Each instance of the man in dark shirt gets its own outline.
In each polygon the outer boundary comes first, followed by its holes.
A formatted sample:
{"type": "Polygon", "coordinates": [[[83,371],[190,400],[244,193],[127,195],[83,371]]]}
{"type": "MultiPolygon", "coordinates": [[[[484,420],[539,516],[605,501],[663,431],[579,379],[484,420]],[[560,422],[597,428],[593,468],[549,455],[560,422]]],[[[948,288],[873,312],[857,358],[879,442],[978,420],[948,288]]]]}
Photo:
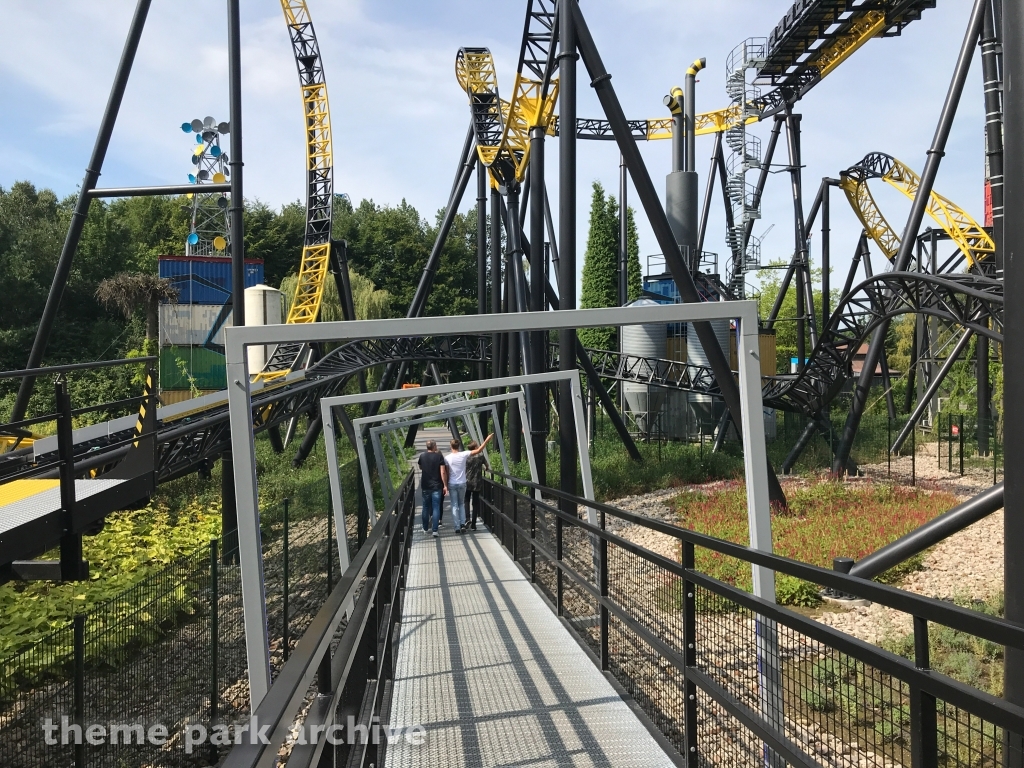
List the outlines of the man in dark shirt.
{"type": "Polygon", "coordinates": [[[430,440],[426,443],[427,450],[419,456],[418,462],[421,472],[421,490],[423,502],[422,513],[422,525],[425,533],[431,526],[433,536],[437,537],[439,520],[443,497],[447,492],[447,468],[443,456],[437,449],[436,441],[430,440]]]}

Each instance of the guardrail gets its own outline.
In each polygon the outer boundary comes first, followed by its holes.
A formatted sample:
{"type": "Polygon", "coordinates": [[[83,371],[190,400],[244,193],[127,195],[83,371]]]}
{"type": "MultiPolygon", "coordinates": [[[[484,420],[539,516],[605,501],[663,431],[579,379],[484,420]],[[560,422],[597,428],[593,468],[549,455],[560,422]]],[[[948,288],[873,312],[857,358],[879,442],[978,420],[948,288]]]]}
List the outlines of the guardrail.
{"type": "Polygon", "coordinates": [[[386,738],[373,744],[374,723],[386,722],[394,672],[394,652],[401,620],[406,568],[411,543],[415,492],[412,472],[408,473],[389,509],[382,515],[299,642],[254,713],[254,722],[269,735],[266,743],[243,743],[234,747],[222,764],[223,768],[252,768],[276,765],[279,751],[308,703],[308,709],[300,725],[305,736],[293,745],[288,762],[289,768],[302,768],[320,764],[353,766],[384,765],[386,738]],[[315,679],[317,690],[310,701],[307,696],[315,679]],[[350,718],[356,731],[349,737],[348,728],[350,718]],[[341,729],[340,736],[331,736],[333,729],[341,729]],[[335,635],[344,621],[344,628],[339,637],[335,635]]]}
{"type": "Polygon", "coordinates": [[[934,623],[1001,646],[1024,649],[1024,627],[948,603],[758,551],[495,472],[494,479],[513,479],[514,489],[489,479],[485,486],[484,520],[603,668],[616,678],[689,765],[868,765],[872,766],[999,765],[1022,759],[1019,734],[1024,733],[1024,709],[930,669],[929,624],[934,623]],[[695,566],[699,550],[792,576],[901,611],[913,617],[913,659],[904,658],[706,575],[695,566]],[[610,523],[670,542],[680,561],[639,545],[607,529],[610,523]],[[596,526],[557,506],[559,502],[597,510],[601,524],[596,526]],[[553,503],[534,497],[536,490],[553,503]]]}

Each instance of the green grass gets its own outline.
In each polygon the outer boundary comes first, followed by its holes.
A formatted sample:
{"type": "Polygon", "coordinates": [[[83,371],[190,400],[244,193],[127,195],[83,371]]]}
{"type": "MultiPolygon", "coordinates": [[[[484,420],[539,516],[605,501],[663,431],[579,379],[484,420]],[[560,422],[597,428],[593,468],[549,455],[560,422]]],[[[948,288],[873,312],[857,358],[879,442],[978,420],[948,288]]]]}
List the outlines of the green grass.
{"type": "MultiPolygon", "coordinates": [[[[879,484],[856,484],[818,481],[808,487],[788,489],[789,509],[772,513],[773,548],[776,554],[830,569],[834,557],[845,556],[859,559],[898,538],[956,504],[955,496],[944,493],[927,494],[916,489],[879,484]]],[[[738,482],[718,491],[684,493],[672,500],[681,524],[693,530],[747,546],[749,539],[745,490],[738,482]]],[[[697,567],[706,573],[743,589],[751,589],[750,565],[716,552],[697,548],[697,567]]],[[[795,605],[812,605],[818,602],[817,587],[781,573],[777,579],[778,602],[795,605]]],[[[896,579],[913,567],[912,563],[886,575],[889,580],[896,579]]]]}

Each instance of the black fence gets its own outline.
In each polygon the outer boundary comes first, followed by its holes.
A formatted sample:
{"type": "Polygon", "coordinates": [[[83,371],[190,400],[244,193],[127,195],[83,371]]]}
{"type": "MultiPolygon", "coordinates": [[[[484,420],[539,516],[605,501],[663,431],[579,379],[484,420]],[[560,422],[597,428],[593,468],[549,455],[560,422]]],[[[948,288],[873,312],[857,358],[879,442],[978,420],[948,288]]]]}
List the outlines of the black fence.
{"type": "Polygon", "coordinates": [[[387,738],[373,741],[374,723],[388,723],[409,552],[411,546],[415,505],[415,488],[411,471],[398,487],[391,505],[382,513],[283,667],[254,714],[260,726],[268,728],[269,743],[243,743],[234,747],[223,763],[224,768],[250,768],[275,764],[284,745],[289,768],[306,768],[317,765],[361,767],[385,765],[387,738]],[[303,735],[292,744],[284,744],[299,724],[303,735]]]}
{"type": "MultiPolygon", "coordinates": [[[[221,755],[216,747],[204,746],[187,755],[180,736],[187,724],[238,723],[248,718],[249,700],[238,552],[223,552],[216,540],[142,579],[116,598],[80,616],[32,646],[0,662],[0,767],[18,768],[144,765],[197,766],[213,764],[221,755]],[[75,731],[90,724],[119,727],[116,744],[109,732],[90,744],[75,731]],[[167,744],[157,745],[149,735],[152,727],[167,734],[167,744]]],[[[297,641],[341,578],[327,478],[299,488],[290,499],[264,508],[261,519],[272,673],[277,676],[297,641]]],[[[348,532],[350,552],[354,552],[357,533],[353,523],[348,532]]]]}
{"type": "Polygon", "coordinates": [[[1024,649],[1024,629],[994,617],[871,582],[770,555],[546,488],[543,501],[530,495],[540,487],[515,478],[515,489],[488,480],[485,491],[485,522],[604,669],[611,673],[688,765],[899,766],[999,766],[1020,764],[1024,709],[930,669],[929,628],[942,626],[991,644],[1024,649]],[[904,658],[703,574],[695,566],[695,552],[702,549],[760,568],[762,581],[780,573],[872,601],[913,617],[913,644],[904,658]],[[669,559],[608,530],[611,522],[621,534],[629,527],[674,539],[680,559],[669,559]]]}

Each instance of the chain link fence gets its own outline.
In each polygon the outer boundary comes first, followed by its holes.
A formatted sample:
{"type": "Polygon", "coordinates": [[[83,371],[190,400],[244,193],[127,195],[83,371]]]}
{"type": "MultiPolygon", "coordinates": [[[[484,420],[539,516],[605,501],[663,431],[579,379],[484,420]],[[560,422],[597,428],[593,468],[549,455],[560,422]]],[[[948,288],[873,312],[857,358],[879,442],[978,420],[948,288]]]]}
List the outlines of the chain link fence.
{"type": "MultiPolygon", "coordinates": [[[[216,539],[142,579],[119,596],[79,616],[31,647],[0,661],[0,765],[5,768],[116,767],[129,765],[202,766],[216,764],[226,746],[205,745],[186,755],[182,734],[190,724],[234,723],[248,718],[249,696],[238,551],[223,552],[216,539]]],[[[272,672],[275,676],[339,578],[340,568],[327,477],[299,488],[290,498],[264,508],[261,518],[272,672]]],[[[354,526],[349,541],[350,554],[355,548],[354,526]]]]}

